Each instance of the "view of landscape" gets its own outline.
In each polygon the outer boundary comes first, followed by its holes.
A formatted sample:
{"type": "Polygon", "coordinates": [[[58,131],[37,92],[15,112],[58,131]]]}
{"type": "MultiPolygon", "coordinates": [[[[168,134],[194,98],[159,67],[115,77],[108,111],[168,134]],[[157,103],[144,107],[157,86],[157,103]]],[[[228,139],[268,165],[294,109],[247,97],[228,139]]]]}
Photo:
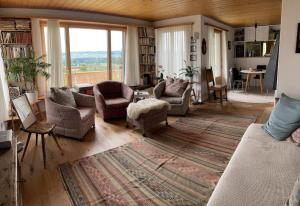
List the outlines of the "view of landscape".
{"type": "MultiPolygon", "coordinates": [[[[73,84],[93,83],[97,83],[101,80],[107,80],[108,78],[107,62],[108,62],[107,51],[80,51],[78,52],[71,52],[72,80],[73,84]]],[[[112,51],[112,80],[122,80],[123,70],[123,56],[122,51],[112,51]]],[[[63,55],[63,65],[66,66],[66,57],[64,52],[63,55]]],[[[67,79],[67,72],[65,69],[65,82],[67,79]]]]}
{"type": "MultiPolygon", "coordinates": [[[[72,86],[80,84],[94,84],[109,79],[118,81],[122,81],[123,77],[123,64],[124,60],[123,55],[123,39],[124,31],[112,30],[110,32],[111,38],[111,78],[109,77],[108,58],[108,30],[102,29],[69,28],[70,54],[72,86]]],[[[66,51],[65,32],[65,28],[61,26],[60,31],[61,40],[62,62],[65,73],[65,84],[67,85],[69,72],[66,68],[66,51]]],[[[47,27],[44,27],[45,42],[46,44],[48,38],[47,33],[47,27]]],[[[47,43],[46,45],[46,52],[47,50],[47,43]]]]}

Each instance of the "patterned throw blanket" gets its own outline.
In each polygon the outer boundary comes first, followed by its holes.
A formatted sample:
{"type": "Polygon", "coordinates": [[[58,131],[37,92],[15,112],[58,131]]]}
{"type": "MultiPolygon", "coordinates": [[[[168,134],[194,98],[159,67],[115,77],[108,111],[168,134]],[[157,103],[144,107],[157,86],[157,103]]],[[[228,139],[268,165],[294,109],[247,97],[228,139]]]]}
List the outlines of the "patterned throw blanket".
{"type": "Polygon", "coordinates": [[[223,172],[247,127],[254,121],[254,118],[243,116],[236,116],[227,114],[197,112],[186,117],[180,119],[169,127],[160,129],[147,138],[112,149],[105,152],[60,165],[60,171],[66,189],[74,205],[206,205],[207,202],[215,186],[223,172]]]}

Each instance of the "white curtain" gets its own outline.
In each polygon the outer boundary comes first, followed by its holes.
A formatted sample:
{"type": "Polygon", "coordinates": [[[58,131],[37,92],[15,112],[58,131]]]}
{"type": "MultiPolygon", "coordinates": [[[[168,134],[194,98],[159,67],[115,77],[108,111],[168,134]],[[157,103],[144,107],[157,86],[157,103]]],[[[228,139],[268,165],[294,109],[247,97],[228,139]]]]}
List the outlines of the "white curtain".
{"type": "Polygon", "coordinates": [[[223,84],[227,84],[228,76],[228,57],[227,40],[228,42],[227,37],[227,32],[223,30],[222,33],[222,82],[223,84]]]}
{"type": "MultiPolygon", "coordinates": [[[[0,103],[1,107],[0,112],[0,129],[4,129],[4,125],[3,124],[4,120],[8,119],[9,111],[9,97],[8,86],[5,73],[5,70],[2,57],[0,56],[0,103]]],[[[1,55],[1,47],[0,49],[0,53],[1,55]]]]}
{"type": "MultiPolygon", "coordinates": [[[[34,53],[36,58],[37,58],[43,55],[42,48],[41,28],[40,25],[40,19],[32,18],[31,20],[32,34],[32,38],[34,53]]],[[[38,91],[39,96],[45,96],[46,85],[46,81],[44,77],[38,76],[37,81],[38,91]]]]}
{"type": "Polygon", "coordinates": [[[51,67],[49,69],[50,77],[47,85],[49,90],[50,87],[62,87],[64,84],[64,74],[62,62],[61,44],[60,35],[60,26],[58,20],[50,20],[49,18],[48,22],[47,33],[47,49],[48,47],[47,56],[47,63],[51,63],[51,67]]]}
{"type": "Polygon", "coordinates": [[[140,84],[139,60],[138,49],[138,38],[137,27],[133,26],[128,26],[127,29],[126,35],[126,39],[125,48],[126,46],[125,53],[125,74],[124,83],[130,86],[135,86],[140,84]]]}
{"type": "Polygon", "coordinates": [[[182,25],[180,26],[175,26],[160,28],[156,30],[156,44],[157,48],[156,55],[156,63],[157,67],[163,66],[164,74],[168,76],[179,75],[181,69],[185,66],[184,61],[187,61],[188,65],[190,60],[189,56],[190,52],[190,42],[192,34],[192,25],[182,25]]]}
{"type": "Polygon", "coordinates": [[[215,38],[214,27],[210,26],[208,26],[208,47],[209,61],[208,66],[214,68],[215,68],[215,38]]]}

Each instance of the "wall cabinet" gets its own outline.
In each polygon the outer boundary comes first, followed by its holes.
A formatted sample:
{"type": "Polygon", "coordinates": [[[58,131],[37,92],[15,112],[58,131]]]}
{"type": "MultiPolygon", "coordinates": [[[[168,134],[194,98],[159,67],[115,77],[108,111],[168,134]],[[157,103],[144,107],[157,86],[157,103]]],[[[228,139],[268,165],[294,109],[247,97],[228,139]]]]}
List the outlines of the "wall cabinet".
{"type": "MultiPolygon", "coordinates": [[[[256,30],[256,40],[259,41],[268,41],[269,39],[269,26],[258,26],[256,30]]],[[[246,42],[250,42],[255,41],[255,27],[245,27],[245,40],[246,42]]]]}

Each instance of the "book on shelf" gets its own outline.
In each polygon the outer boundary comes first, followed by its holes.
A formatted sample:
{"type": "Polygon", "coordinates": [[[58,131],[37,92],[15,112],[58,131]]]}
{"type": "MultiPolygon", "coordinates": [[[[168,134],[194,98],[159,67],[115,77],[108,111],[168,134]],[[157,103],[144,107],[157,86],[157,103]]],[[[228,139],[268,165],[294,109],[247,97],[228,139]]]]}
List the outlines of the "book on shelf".
{"type": "Polygon", "coordinates": [[[141,55],[140,58],[140,64],[155,64],[155,57],[156,56],[150,55],[144,54],[146,55],[141,55]]]}
{"type": "Polygon", "coordinates": [[[31,46],[19,47],[13,47],[6,46],[2,47],[2,57],[5,59],[17,58],[24,57],[32,57],[33,51],[32,47],[31,46]]]}
{"type": "Polygon", "coordinates": [[[6,130],[4,131],[0,131],[0,149],[6,149],[11,147],[12,141],[12,130],[6,130]]]}
{"type": "Polygon", "coordinates": [[[150,45],[154,46],[155,44],[155,39],[153,38],[148,38],[143,37],[139,38],[139,41],[140,45],[150,45]]]}
{"type": "Polygon", "coordinates": [[[138,29],[138,33],[139,37],[147,37],[154,38],[155,34],[155,30],[153,28],[147,27],[139,27],[138,29]]]}
{"type": "Polygon", "coordinates": [[[32,40],[31,33],[29,32],[2,32],[1,39],[1,43],[4,44],[31,44],[32,40]]]}
{"type": "Polygon", "coordinates": [[[155,47],[153,46],[140,46],[140,53],[143,54],[153,54],[154,56],[155,52],[155,47]]]}

